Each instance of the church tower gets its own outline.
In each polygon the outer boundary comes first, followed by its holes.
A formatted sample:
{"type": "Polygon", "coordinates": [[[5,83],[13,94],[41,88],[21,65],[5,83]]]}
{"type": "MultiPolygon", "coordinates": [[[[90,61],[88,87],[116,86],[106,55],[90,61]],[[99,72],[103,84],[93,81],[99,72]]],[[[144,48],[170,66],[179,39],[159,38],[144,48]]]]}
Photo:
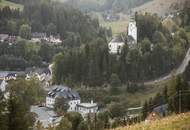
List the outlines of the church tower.
{"type": "Polygon", "coordinates": [[[131,18],[128,26],[128,36],[131,36],[135,41],[137,44],[137,29],[136,22],[134,18],[131,18]]]}

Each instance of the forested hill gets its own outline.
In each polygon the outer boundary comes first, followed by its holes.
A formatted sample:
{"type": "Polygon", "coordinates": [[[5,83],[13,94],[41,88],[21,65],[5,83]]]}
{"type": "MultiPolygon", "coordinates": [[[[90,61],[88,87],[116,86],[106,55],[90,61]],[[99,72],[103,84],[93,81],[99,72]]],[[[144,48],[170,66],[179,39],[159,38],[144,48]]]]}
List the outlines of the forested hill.
{"type": "Polygon", "coordinates": [[[69,3],[72,5],[76,6],[83,10],[87,10],[90,11],[88,10],[99,11],[106,11],[111,10],[115,12],[118,12],[129,11],[127,10],[138,6],[150,1],[153,1],[151,0],[56,0],[54,1],[59,1],[69,3]]]}
{"type": "Polygon", "coordinates": [[[27,67],[35,66],[40,67],[44,61],[50,64],[53,55],[59,52],[63,52],[65,50],[76,47],[77,48],[86,43],[90,43],[95,40],[93,39],[102,38],[106,43],[107,35],[111,35],[111,30],[108,30],[99,26],[98,20],[92,19],[89,15],[83,14],[80,10],[65,6],[63,3],[53,2],[49,0],[10,0],[13,2],[21,4],[24,6],[23,10],[15,9],[7,6],[0,9],[0,34],[7,34],[16,37],[14,46],[9,45],[6,41],[0,44],[0,62],[0,70],[23,70],[27,67]],[[44,44],[32,44],[31,42],[32,34],[37,32],[38,33],[43,33],[47,34],[47,36],[51,35],[56,36],[60,36],[61,41],[63,41],[61,44],[56,46],[44,44]],[[30,44],[35,46],[32,51],[28,51],[27,46],[30,44]]]}
{"type": "Polygon", "coordinates": [[[105,30],[99,26],[99,24],[98,20],[92,19],[91,20],[90,16],[84,14],[78,10],[71,7],[64,6],[64,4],[62,4],[48,0],[8,0],[16,3],[20,3],[24,5],[24,10],[21,12],[16,11],[18,10],[12,11],[14,10],[10,11],[10,9],[2,9],[1,12],[0,16],[2,20],[0,28],[1,33],[13,33],[14,35],[18,35],[18,30],[21,23],[29,24],[31,27],[32,32],[43,32],[55,34],[60,34],[62,40],[66,40],[67,41],[72,40],[73,42],[71,43],[80,45],[80,43],[84,43],[88,42],[97,37],[100,36],[104,37],[105,30]],[[15,32],[10,32],[7,22],[8,21],[16,22],[16,26],[17,26],[14,31],[15,32]],[[16,12],[18,16],[10,16],[16,12]],[[67,39],[68,37],[72,39],[67,39]]]}

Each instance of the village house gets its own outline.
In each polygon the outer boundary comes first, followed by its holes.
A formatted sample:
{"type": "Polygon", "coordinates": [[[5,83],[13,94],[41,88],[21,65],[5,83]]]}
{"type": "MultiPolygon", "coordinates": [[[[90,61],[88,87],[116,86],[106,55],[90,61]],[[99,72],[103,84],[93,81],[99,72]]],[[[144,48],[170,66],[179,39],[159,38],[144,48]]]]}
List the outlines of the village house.
{"type": "Polygon", "coordinates": [[[94,114],[98,112],[98,106],[96,102],[95,104],[92,100],[90,103],[83,103],[77,104],[77,112],[79,112],[84,118],[88,116],[90,114],[94,114]]]}
{"type": "Polygon", "coordinates": [[[81,103],[81,101],[80,97],[78,93],[65,86],[61,85],[54,85],[56,86],[52,86],[52,90],[49,91],[47,96],[46,99],[46,107],[50,108],[54,108],[54,106],[56,98],[58,98],[62,97],[68,101],[68,103],[69,107],[67,111],[69,112],[73,111],[71,112],[77,112],[81,114],[84,118],[89,114],[97,113],[98,111],[98,106],[96,102],[95,104],[92,100],[90,103],[81,103]]]}
{"type": "Polygon", "coordinates": [[[7,34],[0,34],[0,42],[4,42],[7,38],[8,40],[9,35],[7,34]]]}
{"type": "Polygon", "coordinates": [[[8,73],[4,78],[5,81],[12,80],[16,80],[17,76],[17,74],[15,73],[8,73]]]}
{"type": "Polygon", "coordinates": [[[51,75],[52,77],[51,70],[48,68],[44,68],[42,69],[31,69],[26,71],[28,71],[26,75],[25,80],[30,80],[35,77],[46,87],[49,87],[50,85],[51,75]]]}
{"type": "Polygon", "coordinates": [[[60,36],[59,35],[53,36],[54,35],[47,36],[46,33],[42,33],[34,32],[36,33],[32,33],[32,36],[31,41],[34,42],[41,42],[51,44],[56,44],[54,45],[62,43],[61,39],[60,41],[60,36]]]}
{"type": "Polygon", "coordinates": [[[62,85],[56,85],[51,87],[53,88],[53,89],[49,91],[47,96],[46,99],[46,107],[50,108],[54,108],[54,106],[56,98],[62,97],[66,99],[68,102],[69,107],[67,111],[76,111],[76,105],[79,104],[80,104],[80,97],[78,93],[74,91],[69,88],[62,85]]]}
{"type": "Polygon", "coordinates": [[[119,37],[113,39],[112,40],[108,45],[109,49],[111,54],[117,54],[121,53],[122,48],[125,44],[124,39],[123,39],[119,37]]]}

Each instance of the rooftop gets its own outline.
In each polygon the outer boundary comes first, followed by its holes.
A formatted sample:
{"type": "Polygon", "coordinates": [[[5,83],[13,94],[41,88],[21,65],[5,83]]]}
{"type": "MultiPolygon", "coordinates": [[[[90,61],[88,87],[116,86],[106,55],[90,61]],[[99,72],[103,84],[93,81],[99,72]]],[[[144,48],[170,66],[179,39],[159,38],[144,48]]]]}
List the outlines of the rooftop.
{"type": "Polygon", "coordinates": [[[86,108],[90,108],[97,107],[97,103],[79,103],[81,104],[77,104],[77,106],[86,108]]]}
{"type": "Polygon", "coordinates": [[[71,100],[75,100],[80,99],[80,97],[78,93],[65,86],[61,85],[55,85],[51,87],[53,88],[48,92],[48,97],[54,98],[59,97],[64,97],[66,99],[71,100]]]}

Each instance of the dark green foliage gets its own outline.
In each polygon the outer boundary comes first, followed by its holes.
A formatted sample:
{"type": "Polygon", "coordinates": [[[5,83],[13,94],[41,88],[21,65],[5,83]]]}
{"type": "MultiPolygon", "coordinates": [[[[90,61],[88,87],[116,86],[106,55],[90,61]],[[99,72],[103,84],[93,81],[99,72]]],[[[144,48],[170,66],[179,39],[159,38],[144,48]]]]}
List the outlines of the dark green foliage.
{"type": "Polygon", "coordinates": [[[185,81],[182,77],[178,76],[176,77],[174,77],[172,81],[173,82],[169,88],[170,88],[169,90],[169,94],[170,96],[168,100],[169,105],[169,109],[170,111],[178,113],[179,111],[179,107],[181,107],[181,111],[181,112],[185,112],[189,110],[190,110],[190,104],[189,106],[190,100],[189,101],[190,97],[190,92],[189,94],[190,88],[187,81],[185,81]],[[180,102],[181,99],[181,106],[180,106],[179,102],[180,102]]]}
{"type": "Polygon", "coordinates": [[[82,121],[79,125],[77,130],[89,130],[89,129],[88,125],[86,121],[82,121]]]}
{"type": "Polygon", "coordinates": [[[60,124],[56,127],[56,130],[72,130],[72,124],[67,118],[63,117],[61,121],[60,120],[60,124]]]}
{"type": "Polygon", "coordinates": [[[126,112],[126,110],[124,106],[118,103],[113,103],[115,104],[111,104],[109,107],[110,114],[112,118],[121,117],[125,116],[126,112]]]}
{"type": "Polygon", "coordinates": [[[26,121],[25,116],[27,109],[28,108],[25,108],[24,104],[21,104],[21,102],[18,97],[14,96],[11,92],[10,96],[8,108],[9,113],[8,118],[8,130],[28,130],[29,128],[28,124],[27,123],[27,119],[26,121]]]}
{"type": "Polygon", "coordinates": [[[119,93],[119,89],[118,88],[121,84],[121,82],[117,74],[112,74],[110,78],[110,86],[111,84],[110,92],[113,94],[118,94],[119,93]]]}
{"type": "Polygon", "coordinates": [[[45,96],[45,93],[39,82],[40,81],[38,81],[34,79],[27,81],[26,81],[23,79],[17,79],[19,80],[14,80],[10,81],[8,87],[13,94],[19,97],[19,100],[23,102],[22,103],[25,107],[29,109],[30,107],[30,105],[35,105],[33,104],[41,103],[43,100],[45,96]]]}
{"type": "Polygon", "coordinates": [[[5,101],[3,96],[0,90],[1,95],[0,93],[0,129],[3,130],[7,130],[7,119],[8,121],[6,110],[7,105],[6,101],[5,101]]]}
{"type": "Polygon", "coordinates": [[[10,88],[10,96],[8,100],[8,108],[7,106],[8,114],[8,122],[7,120],[8,126],[8,130],[29,130],[29,128],[33,126],[34,122],[33,117],[29,111],[30,111],[30,105],[31,105],[36,101],[35,98],[37,98],[35,93],[33,93],[34,91],[36,92],[37,90],[32,91],[34,90],[32,89],[36,89],[34,84],[30,84],[30,86],[28,86],[29,84],[29,82],[24,84],[25,81],[12,81],[11,85],[9,86],[10,88]],[[22,90],[21,88],[19,89],[20,84],[22,86],[22,90]],[[23,88],[22,84],[23,85],[25,85],[23,86],[27,88],[23,88]],[[35,88],[30,88],[33,87],[35,88]],[[30,95],[31,94],[33,95],[30,95]]]}
{"type": "Polygon", "coordinates": [[[32,126],[33,126],[35,121],[34,114],[30,113],[30,106],[38,103],[42,101],[42,96],[44,95],[43,91],[40,87],[38,82],[34,80],[29,81],[19,80],[12,80],[14,81],[9,81],[8,90],[7,90],[9,93],[9,98],[7,99],[0,98],[0,129],[3,130],[30,130],[32,126]]]}
{"type": "Polygon", "coordinates": [[[68,82],[69,80],[69,84],[75,84],[82,83],[86,85],[93,86],[99,86],[109,82],[110,83],[111,74],[115,73],[121,81],[121,83],[134,82],[142,82],[147,80],[151,80],[158,77],[170,72],[174,68],[181,63],[181,59],[183,59],[186,50],[189,45],[185,37],[181,31],[179,31],[174,35],[174,39],[170,39],[171,44],[166,42],[168,38],[164,37],[162,32],[155,32],[156,38],[158,34],[160,37],[154,41],[156,43],[152,43],[148,38],[144,38],[142,42],[138,47],[133,49],[129,49],[127,45],[123,47],[121,54],[118,56],[109,54],[109,50],[107,45],[106,45],[104,40],[98,39],[94,41],[90,44],[84,46],[79,49],[70,49],[64,52],[58,60],[54,60],[54,82],[60,84],[58,83],[68,82]]]}
{"type": "Polygon", "coordinates": [[[142,113],[143,120],[144,118],[145,120],[148,115],[148,111],[149,113],[148,109],[148,105],[147,101],[146,101],[143,106],[142,113]]]}
{"type": "Polygon", "coordinates": [[[60,46],[52,46],[47,44],[33,43],[30,42],[25,40],[17,40],[16,44],[9,44],[6,42],[0,44],[0,60],[3,62],[0,62],[0,69],[3,70],[25,70],[25,68],[33,66],[39,67],[43,67],[44,66],[44,62],[46,62],[48,63],[52,61],[53,57],[53,55],[57,53],[58,52],[63,51],[63,49],[60,44],[60,46]]]}
{"type": "Polygon", "coordinates": [[[103,111],[105,112],[101,112],[98,114],[98,118],[101,122],[102,121],[103,124],[105,129],[109,129],[110,127],[110,123],[109,118],[110,120],[110,115],[109,111],[103,111]]]}
{"type": "Polygon", "coordinates": [[[183,10],[181,14],[182,22],[182,26],[186,26],[190,25],[190,1],[188,0],[186,0],[184,6],[183,10]]]}
{"type": "Polygon", "coordinates": [[[61,98],[56,98],[54,106],[54,108],[58,115],[64,115],[62,114],[66,113],[67,109],[68,111],[69,106],[68,101],[63,97],[59,97],[61,98]]]}
{"type": "Polygon", "coordinates": [[[72,129],[70,130],[77,130],[77,128],[80,128],[81,130],[81,127],[84,127],[85,129],[86,125],[87,124],[83,124],[86,122],[83,122],[83,118],[79,113],[75,112],[71,112],[66,114],[65,113],[65,117],[72,123],[72,129]]]}
{"type": "Polygon", "coordinates": [[[19,31],[19,35],[21,38],[30,40],[31,38],[31,27],[29,25],[25,24],[23,24],[22,26],[21,24],[19,31]]]}

